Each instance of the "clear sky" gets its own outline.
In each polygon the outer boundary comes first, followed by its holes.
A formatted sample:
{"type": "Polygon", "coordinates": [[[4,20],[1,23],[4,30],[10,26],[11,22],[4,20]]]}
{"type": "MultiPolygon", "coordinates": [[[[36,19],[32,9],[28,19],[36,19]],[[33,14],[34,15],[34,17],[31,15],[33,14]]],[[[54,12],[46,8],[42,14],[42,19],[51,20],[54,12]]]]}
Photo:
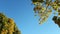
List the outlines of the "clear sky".
{"type": "Polygon", "coordinates": [[[38,24],[38,17],[34,17],[33,7],[34,7],[32,4],[31,0],[0,0],[0,12],[5,13],[3,14],[7,14],[5,15],[9,17],[9,18],[13,18],[15,22],[19,29],[20,31],[21,29],[21,33],[24,34],[60,34],[60,27],[59,29],[58,25],[55,24],[52,20],[53,15],[50,16],[48,20],[48,21],[43,24],[42,25],[38,24]]]}

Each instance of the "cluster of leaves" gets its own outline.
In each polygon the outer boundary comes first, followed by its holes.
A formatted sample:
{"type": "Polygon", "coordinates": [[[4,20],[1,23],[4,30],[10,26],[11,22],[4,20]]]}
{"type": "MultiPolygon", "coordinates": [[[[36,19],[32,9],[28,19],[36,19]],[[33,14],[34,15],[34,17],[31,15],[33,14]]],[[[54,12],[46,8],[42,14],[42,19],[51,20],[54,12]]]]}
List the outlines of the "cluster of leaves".
{"type": "Polygon", "coordinates": [[[21,34],[21,33],[18,29],[16,25],[13,20],[13,19],[6,17],[4,14],[0,13],[0,34],[21,34]]]}
{"type": "Polygon", "coordinates": [[[56,24],[60,27],[60,17],[54,16],[52,19],[55,23],[56,24]]]}
{"type": "Polygon", "coordinates": [[[58,13],[58,18],[60,15],[60,0],[32,0],[32,4],[33,3],[35,7],[34,6],[34,11],[37,15],[38,13],[39,18],[40,16],[39,22],[40,20],[40,24],[45,22],[45,20],[46,22],[48,18],[51,14],[53,9],[54,10],[55,10],[54,14],[58,13]]]}

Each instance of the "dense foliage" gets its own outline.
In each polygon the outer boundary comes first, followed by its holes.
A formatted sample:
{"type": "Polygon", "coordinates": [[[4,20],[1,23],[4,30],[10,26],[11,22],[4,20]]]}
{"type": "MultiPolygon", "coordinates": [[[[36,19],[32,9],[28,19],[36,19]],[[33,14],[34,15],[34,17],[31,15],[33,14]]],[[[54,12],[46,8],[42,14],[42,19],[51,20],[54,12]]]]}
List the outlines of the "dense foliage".
{"type": "Polygon", "coordinates": [[[0,34],[21,34],[21,33],[18,29],[14,21],[13,20],[13,19],[6,17],[4,14],[0,13],[0,34]]]}

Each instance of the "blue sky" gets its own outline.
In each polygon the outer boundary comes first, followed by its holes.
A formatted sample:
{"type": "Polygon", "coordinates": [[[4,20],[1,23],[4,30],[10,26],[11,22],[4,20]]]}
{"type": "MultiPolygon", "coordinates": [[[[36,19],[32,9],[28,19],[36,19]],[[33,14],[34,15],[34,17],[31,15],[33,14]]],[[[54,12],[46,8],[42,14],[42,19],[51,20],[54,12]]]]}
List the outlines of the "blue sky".
{"type": "Polygon", "coordinates": [[[4,15],[5,13],[7,17],[12,18],[13,18],[15,22],[19,29],[20,31],[21,29],[21,33],[24,34],[60,34],[60,27],[59,29],[58,25],[55,24],[52,20],[53,15],[50,16],[48,20],[48,21],[43,24],[42,25],[38,24],[38,17],[34,17],[33,7],[34,7],[32,4],[31,0],[0,0],[0,12],[4,13],[4,15]]]}

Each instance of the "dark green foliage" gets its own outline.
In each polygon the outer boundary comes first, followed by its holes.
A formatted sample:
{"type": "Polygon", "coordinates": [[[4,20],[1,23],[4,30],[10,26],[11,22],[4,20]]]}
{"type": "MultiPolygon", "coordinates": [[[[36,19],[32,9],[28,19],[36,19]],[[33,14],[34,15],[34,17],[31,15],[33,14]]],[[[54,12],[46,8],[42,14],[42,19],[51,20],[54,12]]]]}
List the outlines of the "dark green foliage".
{"type": "Polygon", "coordinates": [[[55,21],[57,20],[57,16],[55,16],[51,19],[55,21]]]}
{"type": "Polygon", "coordinates": [[[32,0],[32,2],[41,2],[41,3],[45,1],[41,0],[32,0]]]}
{"type": "Polygon", "coordinates": [[[60,28],[60,17],[54,16],[52,20],[53,20],[55,24],[57,24],[60,28]]]}
{"type": "Polygon", "coordinates": [[[37,2],[37,0],[32,0],[33,2],[37,2]]]}

